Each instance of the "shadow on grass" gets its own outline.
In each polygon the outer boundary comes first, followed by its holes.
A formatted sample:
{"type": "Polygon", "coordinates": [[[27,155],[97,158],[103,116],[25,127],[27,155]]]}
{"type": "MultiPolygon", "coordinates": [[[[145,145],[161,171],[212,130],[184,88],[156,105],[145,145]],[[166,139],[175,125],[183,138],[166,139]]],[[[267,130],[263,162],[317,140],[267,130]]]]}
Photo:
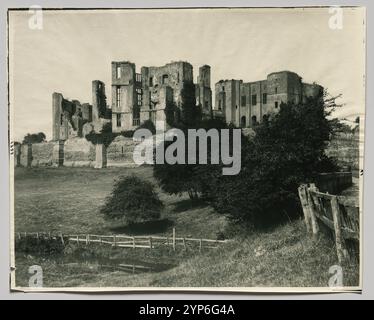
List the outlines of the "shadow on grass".
{"type": "Polygon", "coordinates": [[[172,226],[174,222],[168,219],[162,219],[160,220],[156,220],[139,223],[130,224],[130,225],[112,227],[110,230],[116,233],[123,233],[131,235],[146,235],[166,232],[168,228],[172,226]]]}
{"type": "Polygon", "coordinates": [[[182,200],[178,202],[174,203],[174,207],[173,212],[178,213],[186,211],[192,209],[202,208],[207,206],[208,205],[207,202],[201,199],[185,199],[187,200],[182,200]]]}

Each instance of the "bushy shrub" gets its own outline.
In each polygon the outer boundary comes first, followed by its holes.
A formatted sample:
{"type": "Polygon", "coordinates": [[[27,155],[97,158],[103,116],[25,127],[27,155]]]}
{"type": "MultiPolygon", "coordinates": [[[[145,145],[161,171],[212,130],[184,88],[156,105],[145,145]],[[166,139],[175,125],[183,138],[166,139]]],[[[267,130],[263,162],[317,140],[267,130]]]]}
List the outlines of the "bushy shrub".
{"type": "Polygon", "coordinates": [[[36,254],[44,256],[48,256],[52,255],[61,254],[64,252],[65,246],[68,242],[68,238],[64,237],[64,245],[59,237],[43,237],[37,238],[33,235],[27,235],[20,238],[16,238],[15,243],[15,249],[16,253],[32,254],[36,254]]]}
{"type": "Polygon", "coordinates": [[[104,205],[101,209],[101,211],[105,216],[107,218],[115,220],[120,220],[128,224],[129,224],[154,220],[160,218],[161,211],[163,204],[156,193],[152,184],[135,176],[124,176],[126,177],[121,177],[115,182],[114,187],[111,193],[107,198],[104,205]]]}

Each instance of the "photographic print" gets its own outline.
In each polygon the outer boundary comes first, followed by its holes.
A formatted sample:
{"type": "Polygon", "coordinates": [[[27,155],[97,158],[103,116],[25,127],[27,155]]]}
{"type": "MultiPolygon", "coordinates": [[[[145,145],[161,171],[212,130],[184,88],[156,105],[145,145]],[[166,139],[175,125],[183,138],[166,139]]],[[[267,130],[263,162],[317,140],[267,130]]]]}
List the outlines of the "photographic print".
{"type": "Polygon", "coordinates": [[[11,212],[11,289],[21,291],[152,291],[315,292],[360,291],[362,286],[361,249],[365,97],[365,7],[133,9],[53,9],[33,7],[8,9],[8,69],[11,212]]]}

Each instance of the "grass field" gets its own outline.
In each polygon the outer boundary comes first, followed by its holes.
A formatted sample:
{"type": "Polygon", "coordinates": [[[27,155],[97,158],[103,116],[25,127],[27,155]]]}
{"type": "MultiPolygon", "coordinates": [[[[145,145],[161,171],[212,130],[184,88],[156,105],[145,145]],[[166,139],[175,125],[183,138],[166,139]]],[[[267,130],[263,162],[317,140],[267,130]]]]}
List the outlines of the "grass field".
{"type": "Polygon", "coordinates": [[[122,175],[129,175],[134,174],[140,177],[152,181],[156,187],[151,167],[141,167],[137,168],[110,168],[98,170],[90,168],[35,168],[29,169],[17,168],[15,174],[15,232],[51,232],[74,233],[119,234],[123,233],[134,234],[160,234],[171,233],[174,226],[179,235],[187,237],[192,236],[215,239],[216,233],[225,227],[225,218],[217,214],[209,207],[200,202],[191,202],[187,196],[170,196],[158,190],[160,198],[165,203],[165,209],[161,218],[161,222],[139,225],[135,228],[129,229],[120,224],[104,220],[103,215],[98,211],[104,202],[105,197],[110,193],[115,179],[122,175]],[[183,213],[188,210],[188,215],[183,213]]]}
{"type": "MultiPolygon", "coordinates": [[[[329,268],[337,263],[336,253],[332,243],[322,236],[315,240],[308,238],[302,220],[297,220],[265,232],[240,235],[221,248],[201,252],[179,249],[176,253],[169,249],[161,250],[154,250],[84,247],[71,249],[72,253],[64,257],[45,257],[19,253],[16,257],[16,283],[20,286],[28,286],[28,266],[36,264],[43,266],[44,287],[69,287],[73,286],[92,287],[193,287],[292,286],[307,286],[326,287],[330,277],[329,268]],[[134,274],[112,268],[101,268],[99,261],[105,260],[117,263],[148,263],[160,267],[158,272],[134,274]]],[[[158,189],[159,195],[166,205],[160,222],[145,224],[130,228],[104,220],[99,210],[106,196],[110,193],[114,179],[121,175],[134,174],[154,182],[150,166],[131,169],[113,168],[98,170],[87,168],[60,168],[56,169],[38,168],[31,169],[17,168],[15,175],[15,232],[34,232],[47,231],[69,233],[89,233],[108,234],[117,233],[166,235],[175,227],[178,235],[188,237],[201,237],[215,239],[217,232],[224,232],[227,222],[224,216],[216,214],[210,206],[201,202],[192,202],[186,197],[169,196],[158,189]]],[[[358,285],[358,265],[350,265],[343,268],[344,285],[358,285]]]]}

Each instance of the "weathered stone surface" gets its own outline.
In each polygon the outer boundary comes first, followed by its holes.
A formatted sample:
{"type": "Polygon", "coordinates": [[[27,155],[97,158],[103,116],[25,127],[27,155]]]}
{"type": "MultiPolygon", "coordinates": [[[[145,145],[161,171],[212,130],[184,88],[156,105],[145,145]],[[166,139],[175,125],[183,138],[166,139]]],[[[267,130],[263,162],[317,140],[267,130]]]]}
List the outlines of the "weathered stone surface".
{"type": "Polygon", "coordinates": [[[52,166],[53,164],[53,151],[55,146],[55,142],[41,142],[43,143],[38,143],[32,144],[31,148],[32,150],[32,159],[31,166],[35,167],[42,166],[52,166]]]}
{"type": "Polygon", "coordinates": [[[32,158],[32,145],[22,144],[20,148],[21,152],[20,158],[20,162],[21,166],[25,167],[29,167],[31,166],[32,158]]]}
{"type": "Polygon", "coordinates": [[[113,141],[107,148],[107,167],[113,166],[117,166],[132,167],[137,166],[133,160],[133,152],[136,145],[141,142],[136,142],[131,138],[127,138],[123,136],[117,136],[113,141]]]}
{"type": "Polygon", "coordinates": [[[111,121],[107,119],[100,118],[96,120],[89,123],[85,123],[83,126],[82,131],[82,136],[84,137],[88,134],[93,133],[100,134],[106,124],[111,122],[111,121]]]}
{"type": "Polygon", "coordinates": [[[99,169],[104,168],[107,166],[107,159],[106,148],[104,144],[96,144],[96,155],[95,168],[99,169]]]}
{"type": "Polygon", "coordinates": [[[82,167],[89,166],[94,166],[96,158],[96,150],[95,145],[88,141],[84,138],[80,138],[73,138],[65,141],[64,150],[64,166],[82,167]]]}

